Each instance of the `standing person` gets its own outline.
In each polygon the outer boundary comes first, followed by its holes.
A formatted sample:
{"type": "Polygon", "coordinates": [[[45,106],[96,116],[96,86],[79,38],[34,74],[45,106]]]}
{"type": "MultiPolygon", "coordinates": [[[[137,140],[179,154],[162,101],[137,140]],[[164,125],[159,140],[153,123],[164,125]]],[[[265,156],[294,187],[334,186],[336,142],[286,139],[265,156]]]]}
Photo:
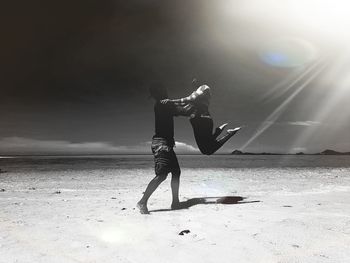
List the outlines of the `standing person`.
{"type": "Polygon", "coordinates": [[[191,111],[187,108],[173,104],[162,104],[160,101],[168,98],[167,91],[165,87],[159,85],[150,87],[150,95],[155,101],[154,109],[155,119],[155,133],[152,139],[151,149],[154,156],[155,168],[155,172],[156,176],[149,183],[141,199],[137,204],[141,214],[149,214],[147,203],[149,198],[161,183],[166,179],[168,174],[172,174],[171,184],[172,196],[172,201],[171,208],[174,209],[179,208],[180,204],[179,199],[179,190],[180,174],[181,172],[177,158],[173,148],[175,146],[174,135],[174,123],[173,116],[189,116],[191,111]]]}
{"type": "MultiPolygon", "coordinates": [[[[209,86],[205,85],[201,85],[193,92],[188,96],[183,98],[177,99],[165,99],[160,102],[166,105],[171,104],[177,106],[181,105],[188,109],[192,109],[192,113],[190,117],[190,121],[193,128],[195,139],[199,149],[203,154],[210,155],[214,153],[219,149],[235,134],[242,128],[238,127],[234,129],[228,129],[225,135],[218,139],[217,138],[221,133],[226,126],[228,124],[226,123],[218,127],[217,127],[213,134],[213,120],[209,112],[209,105],[211,96],[211,92],[209,86]]],[[[195,78],[192,83],[195,85],[197,84],[197,80],[195,78]]]]}

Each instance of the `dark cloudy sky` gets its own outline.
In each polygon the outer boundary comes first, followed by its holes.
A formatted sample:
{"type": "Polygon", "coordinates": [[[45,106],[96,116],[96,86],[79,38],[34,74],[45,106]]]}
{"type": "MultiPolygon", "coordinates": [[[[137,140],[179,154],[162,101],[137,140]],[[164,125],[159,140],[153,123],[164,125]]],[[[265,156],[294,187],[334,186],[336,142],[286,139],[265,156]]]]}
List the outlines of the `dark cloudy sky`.
{"type": "MultiPolygon", "coordinates": [[[[316,30],[313,24],[300,24],[285,6],[270,0],[275,10],[271,16],[258,1],[221,1],[197,0],[177,1],[135,0],[121,1],[111,0],[9,1],[2,7],[0,24],[2,35],[0,45],[1,62],[0,131],[0,154],[27,153],[103,153],[148,151],[149,141],[153,134],[153,102],[147,98],[148,87],[151,83],[160,82],[167,86],[171,97],[185,96],[191,92],[191,79],[195,77],[211,85],[213,95],[210,108],[215,123],[230,122],[231,127],[247,126],[222,149],[227,152],[242,147],[248,151],[276,151],[280,152],[299,151],[313,152],[329,148],[340,150],[350,150],[349,131],[349,92],[344,91],[349,79],[342,79],[349,66],[348,60],[339,62],[338,57],[347,58],[335,43],[327,42],[328,36],[316,30]],[[305,88],[297,89],[310,79],[305,88]],[[299,75],[301,81],[295,81],[299,75]]],[[[187,119],[179,119],[176,120],[175,135],[181,151],[192,151],[195,146],[191,127],[187,119]]],[[[298,14],[298,8],[303,9],[302,5],[293,11],[298,14]]]]}

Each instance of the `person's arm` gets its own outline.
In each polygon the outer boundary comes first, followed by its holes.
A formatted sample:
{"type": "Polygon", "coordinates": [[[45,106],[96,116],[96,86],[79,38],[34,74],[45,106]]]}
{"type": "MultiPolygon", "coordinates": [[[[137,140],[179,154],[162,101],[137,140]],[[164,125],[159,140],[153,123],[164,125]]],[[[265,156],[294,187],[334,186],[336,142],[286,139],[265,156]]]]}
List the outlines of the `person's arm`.
{"type": "Polygon", "coordinates": [[[170,108],[173,115],[176,116],[185,116],[189,117],[194,111],[194,107],[193,106],[188,104],[184,106],[173,104],[167,104],[170,108]]]}
{"type": "Polygon", "coordinates": [[[167,104],[170,105],[180,106],[184,106],[189,103],[181,102],[177,101],[179,100],[164,99],[165,100],[161,100],[160,102],[165,105],[167,104]]]}
{"type": "Polygon", "coordinates": [[[202,89],[197,89],[197,90],[193,92],[188,96],[183,98],[175,99],[166,99],[161,101],[161,103],[165,104],[170,103],[177,105],[184,105],[188,103],[190,103],[194,101],[205,92],[202,91],[202,89]]]}
{"type": "Polygon", "coordinates": [[[174,99],[170,100],[170,102],[180,104],[180,103],[183,104],[189,103],[194,101],[198,96],[202,94],[202,93],[197,92],[199,91],[194,91],[192,94],[186,97],[178,99],[174,99]]]}

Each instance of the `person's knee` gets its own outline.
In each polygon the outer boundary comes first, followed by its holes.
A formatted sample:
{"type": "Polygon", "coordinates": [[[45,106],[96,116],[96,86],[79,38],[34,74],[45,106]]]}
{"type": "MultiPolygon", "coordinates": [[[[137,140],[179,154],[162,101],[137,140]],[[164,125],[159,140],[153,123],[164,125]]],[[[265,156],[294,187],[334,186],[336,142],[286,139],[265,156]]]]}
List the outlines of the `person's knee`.
{"type": "Polygon", "coordinates": [[[167,176],[167,173],[157,173],[156,176],[157,179],[162,182],[165,180],[166,180],[167,176]]]}
{"type": "Polygon", "coordinates": [[[199,147],[199,151],[200,150],[202,154],[208,155],[212,155],[215,151],[215,149],[214,145],[210,144],[203,146],[201,144],[201,147],[199,147]]]}
{"type": "Polygon", "coordinates": [[[201,153],[207,155],[212,155],[215,151],[214,150],[209,148],[204,148],[206,149],[200,149],[201,153]]]}
{"type": "Polygon", "coordinates": [[[177,169],[177,170],[172,171],[172,178],[179,178],[181,174],[181,170],[177,169]]]}

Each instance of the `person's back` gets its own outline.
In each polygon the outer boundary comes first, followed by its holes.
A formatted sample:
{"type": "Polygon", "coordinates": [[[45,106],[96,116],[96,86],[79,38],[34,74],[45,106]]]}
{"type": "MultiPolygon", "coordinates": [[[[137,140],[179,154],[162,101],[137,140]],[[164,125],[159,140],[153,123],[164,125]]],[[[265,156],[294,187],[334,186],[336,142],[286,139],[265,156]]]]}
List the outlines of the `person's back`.
{"type": "Polygon", "coordinates": [[[173,145],[174,143],[174,122],[173,118],[176,113],[174,112],[174,108],[172,105],[168,104],[163,104],[159,102],[161,101],[156,101],[155,106],[154,104],[155,124],[155,133],[153,137],[154,138],[162,138],[168,141],[169,141],[169,143],[173,145]]]}
{"type": "Polygon", "coordinates": [[[201,85],[198,89],[193,92],[190,96],[193,100],[193,103],[197,105],[202,107],[204,109],[208,110],[210,102],[211,94],[210,87],[206,85],[201,85]]]}
{"type": "Polygon", "coordinates": [[[201,86],[197,88],[194,92],[192,92],[189,96],[175,100],[172,100],[172,101],[181,105],[193,105],[196,111],[192,114],[195,115],[201,115],[210,116],[209,111],[209,107],[211,95],[210,87],[206,85],[201,85],[201,86]]]}

